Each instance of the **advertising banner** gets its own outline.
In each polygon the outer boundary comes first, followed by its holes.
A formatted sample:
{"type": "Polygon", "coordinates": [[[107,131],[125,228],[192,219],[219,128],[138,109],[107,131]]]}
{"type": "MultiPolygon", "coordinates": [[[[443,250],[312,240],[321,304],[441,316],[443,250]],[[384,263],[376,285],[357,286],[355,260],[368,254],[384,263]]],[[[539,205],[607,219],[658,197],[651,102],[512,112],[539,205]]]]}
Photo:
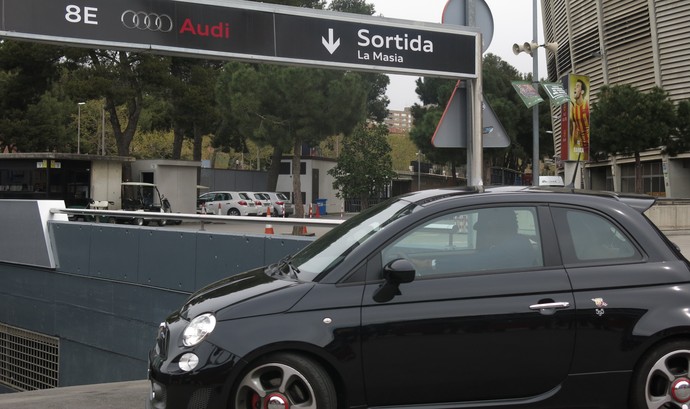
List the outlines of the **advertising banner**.
{"type": "Polygon", "coordinates": [[[563,77],[563,88],[567,90],[570,100],[567,104],[562,105],[561,112],[561,159],[571,161],[589,161],[590,134],[590,103],[589,99],[590,83],[589,78],[585,76],[573,74],[563,77]]]}
{"type": "Polygon", "coordinates": [[[527,107],[530,108],[539,103],[544,101],[541,97],[538,92],[530,82],[526,81],[512,81],[511,83],[512,85],[527,107]]]}
{"type": "Polygon", "coordinates": [[[567,92],[560,83],[544,82],[540,82],[541,86],[547,94],[553,106],[559,106],[569,101],[570,99],[567,92]]]}

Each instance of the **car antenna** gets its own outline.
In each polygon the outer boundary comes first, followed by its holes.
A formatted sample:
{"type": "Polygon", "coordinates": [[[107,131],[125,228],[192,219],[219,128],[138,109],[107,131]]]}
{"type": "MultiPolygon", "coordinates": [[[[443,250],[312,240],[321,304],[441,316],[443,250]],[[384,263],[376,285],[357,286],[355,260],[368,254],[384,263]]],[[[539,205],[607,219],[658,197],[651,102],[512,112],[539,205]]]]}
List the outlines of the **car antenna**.
{"type": "Polygon", "coordinates": [[[582,153],[583,152],[579,152],[578,154],[578,158],[575,170],[571,181],[566,187],[567,188],[574,189],[574,183],[576,178],[579,165],[582,153]]]}

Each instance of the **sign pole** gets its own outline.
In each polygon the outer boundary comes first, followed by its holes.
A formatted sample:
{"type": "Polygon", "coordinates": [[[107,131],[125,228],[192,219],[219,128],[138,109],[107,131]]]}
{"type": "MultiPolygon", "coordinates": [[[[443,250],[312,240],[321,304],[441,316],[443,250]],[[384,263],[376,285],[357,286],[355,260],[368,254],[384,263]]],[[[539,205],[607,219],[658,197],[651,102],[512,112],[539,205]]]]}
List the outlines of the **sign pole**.
{"type": "Polygon", "coordinates": [[[472,110],[473,115],[471,139],[472,139],[471,148],[472,152],[471,173],[470,172],[471,180],[471,185],[478,186],[483,185],[483,155],[482,132],[482,74],[482,58],[481,33],[476,37],[477,45],[476,49],[477,55],[475,58],[477,78],[472,81],[474,85],[471,90],[473,99],[472,110]]]}

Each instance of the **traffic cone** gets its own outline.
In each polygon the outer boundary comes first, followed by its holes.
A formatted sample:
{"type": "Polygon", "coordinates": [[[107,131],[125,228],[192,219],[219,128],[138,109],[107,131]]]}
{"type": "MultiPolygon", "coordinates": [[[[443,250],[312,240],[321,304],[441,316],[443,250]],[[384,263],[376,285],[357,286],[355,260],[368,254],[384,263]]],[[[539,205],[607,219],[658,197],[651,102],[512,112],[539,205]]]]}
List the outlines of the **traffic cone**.
{"type": "Polygon", "coordinates": [[[312,205],[310,202],[309,207],[309,218],[312,218],[313,215],[312,210],[312,205]]]}
{"type": "MultiPolygon", "coordinates": [[[[265,234],[274,234],[274,230],[272,225],[270,224],[266,224],[265,227],[265,234]]],[[[267,219],[270,219],[271,215],[271,211],[267,211],[266,215],[267,219]]]]}
{"type": "Polygon", "coordinates": [[[302,229],[302,235],[307,236],[308,234],[306,225],[304,225],[302,229]]]}
{"type": "Polygon", "coordinates": [[[320,216],[320,211],[318,203],[315,207],[314,219],[315,218],[319,218],[320,216]]]}
{"type": "Polygon", "coordinates": [[[222,215],[222,207],[220,202],[218,205],[218,215],[222,215]]]}

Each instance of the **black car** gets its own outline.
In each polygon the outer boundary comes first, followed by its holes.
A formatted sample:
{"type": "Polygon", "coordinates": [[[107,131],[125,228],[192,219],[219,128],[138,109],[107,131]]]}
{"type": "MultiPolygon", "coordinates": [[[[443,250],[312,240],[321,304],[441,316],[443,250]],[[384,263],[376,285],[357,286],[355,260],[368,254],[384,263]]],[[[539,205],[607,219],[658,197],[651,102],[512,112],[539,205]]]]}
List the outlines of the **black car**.
{"type": "Polygon", "coordinates": [[[643,214],[656,200],[648,196],[587,192],[553,188],[512,187],[427,190],[395,198],[351,218],[293,256],[275,264],[224,279],[201,290],[161,324],[155,347],[149,355],[149,375],[152,389],[148,407],[170,409],[228,408],[253,409],[402,407],[407,408],[687,408],[690,397],[690,265],[677,248],[643,214]]]}

